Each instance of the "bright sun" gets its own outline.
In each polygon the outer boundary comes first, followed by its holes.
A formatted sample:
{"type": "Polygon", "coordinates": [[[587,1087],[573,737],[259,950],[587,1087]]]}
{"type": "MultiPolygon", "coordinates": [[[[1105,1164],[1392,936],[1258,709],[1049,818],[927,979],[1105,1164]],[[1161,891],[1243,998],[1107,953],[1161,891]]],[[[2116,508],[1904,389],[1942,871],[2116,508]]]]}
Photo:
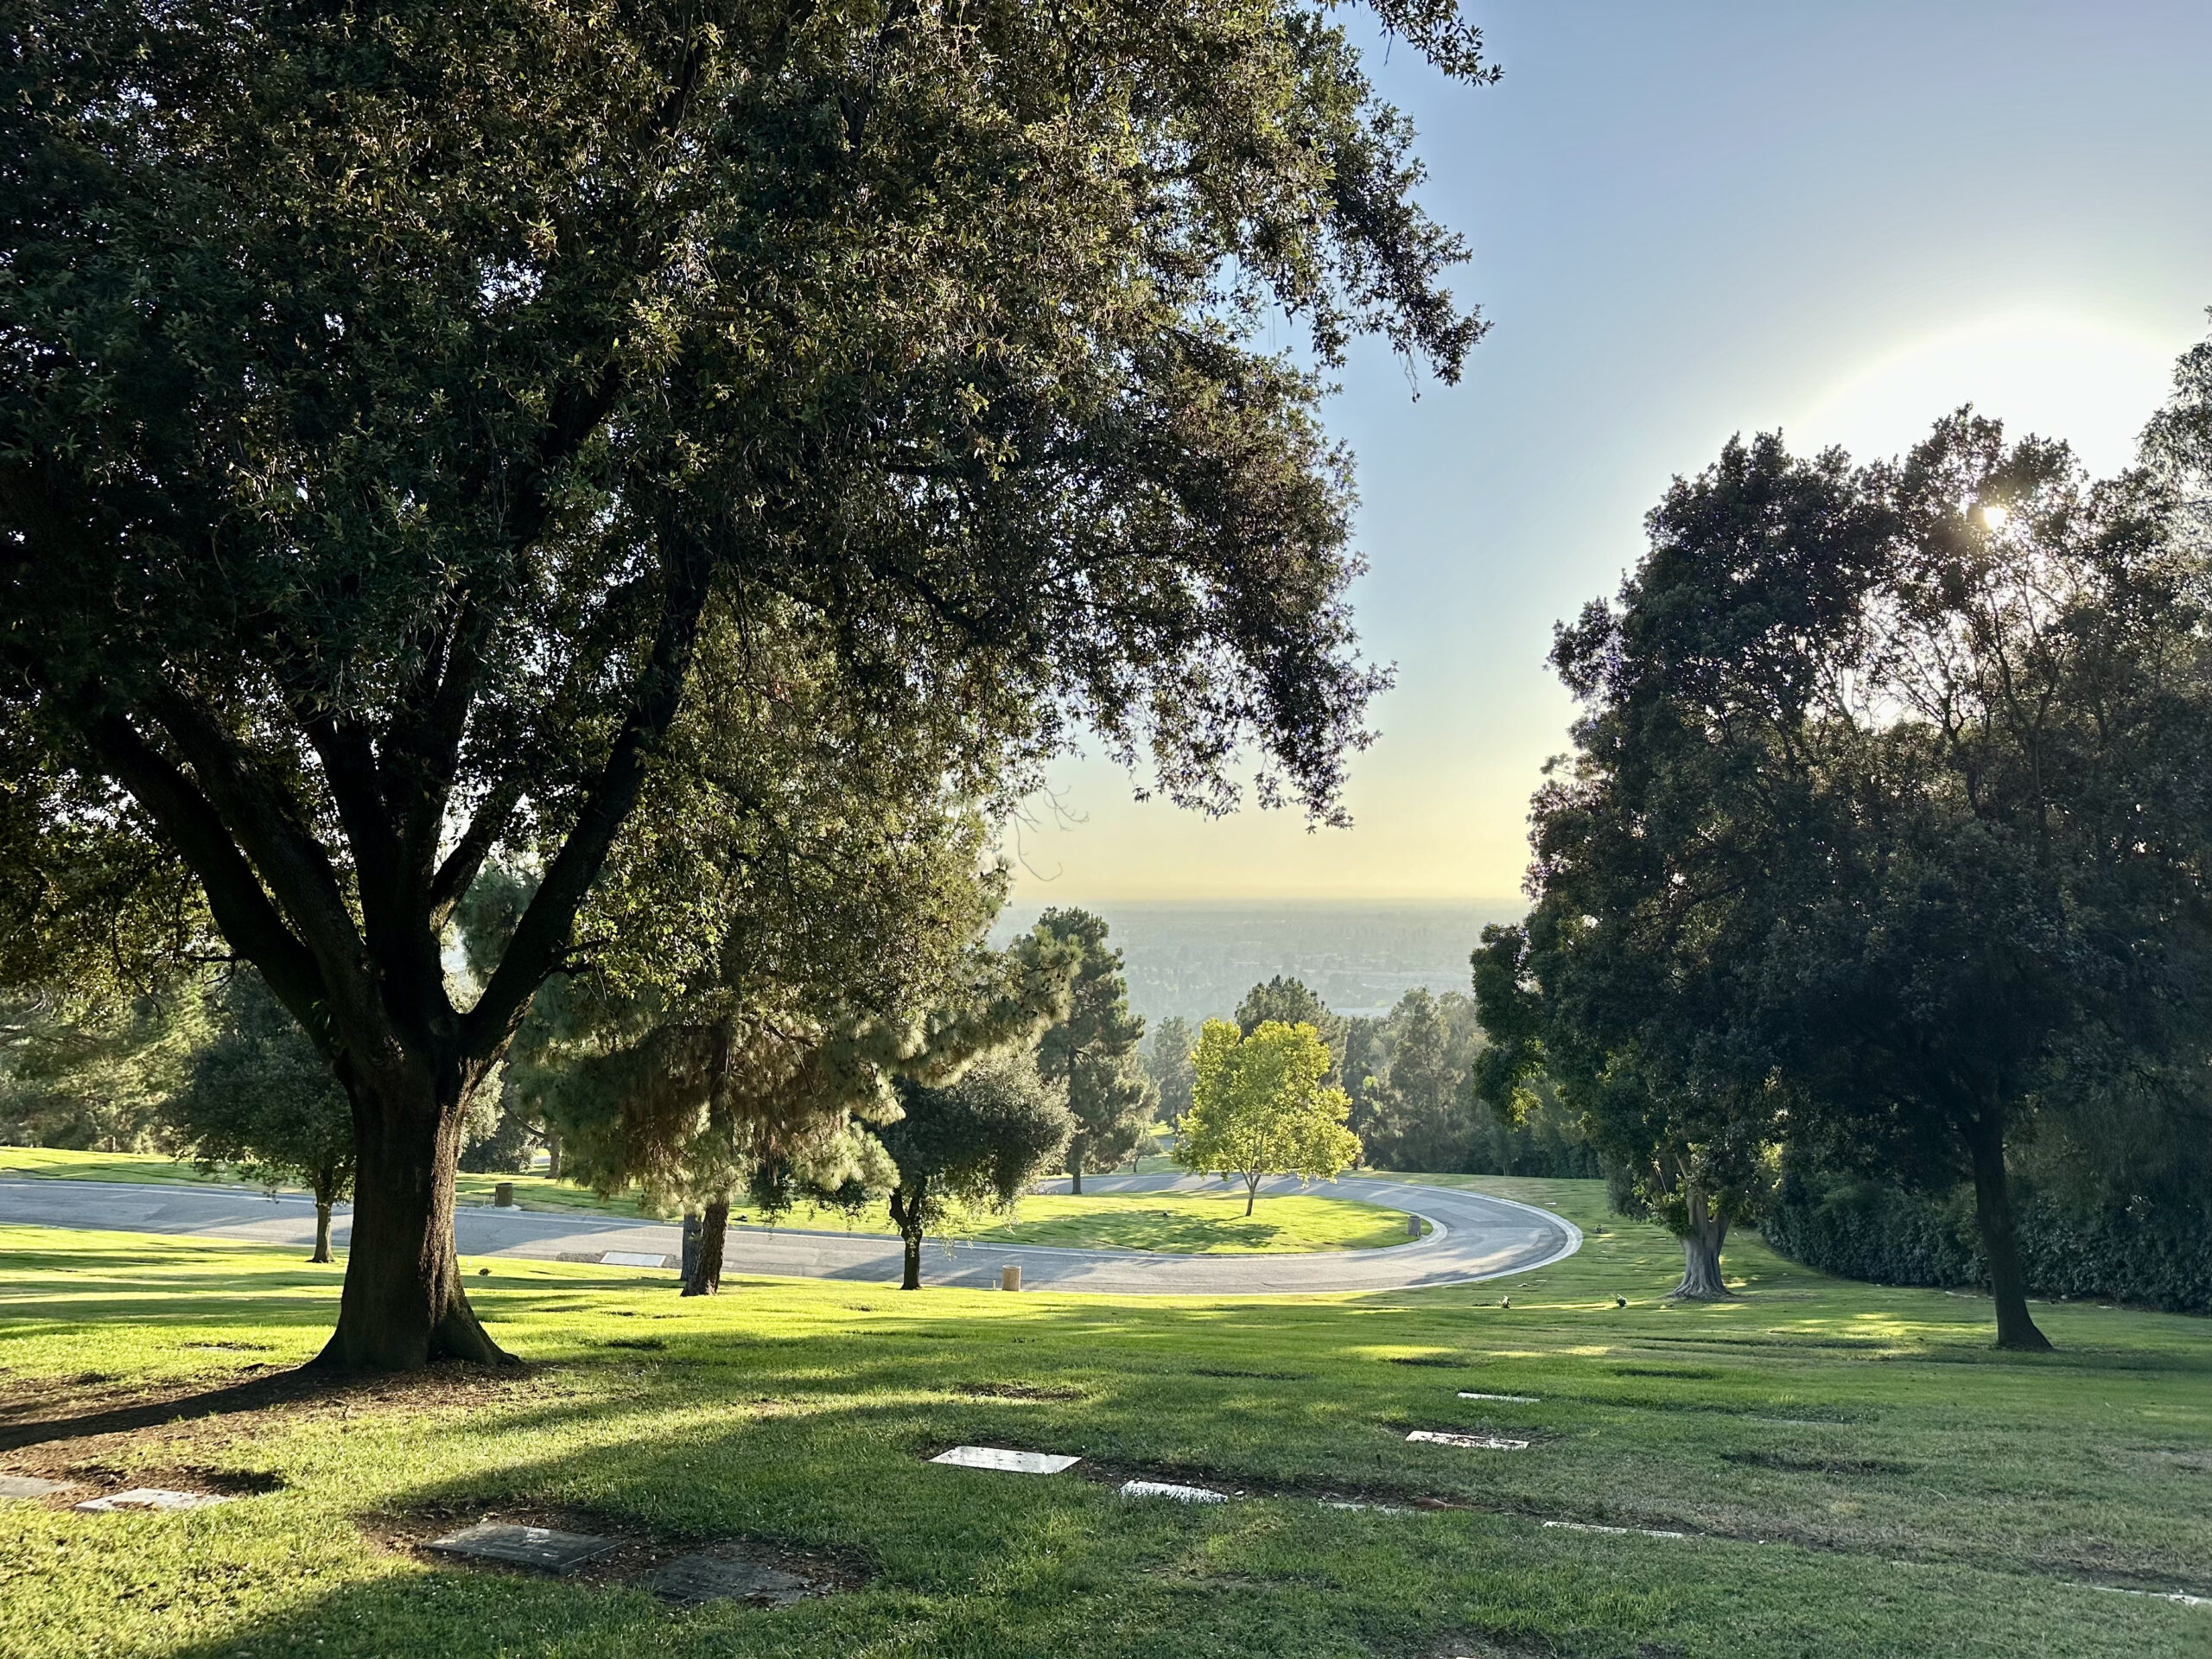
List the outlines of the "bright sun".
{"type": "Polygon", "coordinates": [[[2141,425],[2168,393],[2172,363],[2179,347],[2129,328],[2060,313],[2020,311],[1980,319],[1929,334],[1876,359],[1828,391],[1786,428],[1794,448],[1806,449],[1838,442],[1861,459],[1894,454],[1925,434],[1936,418],[1966,403],[2004,422],[2010,434],[2036,433],[2067,440],[2093,472],[2105,474],[2129,463],[2141,425]]]}

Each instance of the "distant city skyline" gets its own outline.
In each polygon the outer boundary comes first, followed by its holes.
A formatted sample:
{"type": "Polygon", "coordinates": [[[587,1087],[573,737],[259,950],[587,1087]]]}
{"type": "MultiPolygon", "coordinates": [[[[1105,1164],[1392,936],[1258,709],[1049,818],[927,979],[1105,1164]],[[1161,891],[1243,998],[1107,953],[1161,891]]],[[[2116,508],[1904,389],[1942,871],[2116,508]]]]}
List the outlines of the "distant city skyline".
{"type": "Polygon", "coordinates": [[[1352,830],[1307,832],[1293,817],[1249,810],[1217,823],[1132,798],[1130,780],[1095,757],[1049,768],[1066,824],[1044,805],[1009,842],[1022,902],[1429,898],[1515,906],[1526,860],[1525,810],[1546,758],[1565,749],[1572,707],[1543,664],[1553,625],[1615,587],[1642,551],[1641,518],[1674,476],[1702,469],[1730,435],[1780,427],[1802,450],[1840,442],[1864,458],[1896,453],[1959,402],[2070,442],[2097,473],[2126,464],[2139,426],[2164,397],[2172,358],[2203,335],[2212,293],[2212,215],[2203,212],[2203,180],[2212,176],[2212,105],[2201,83],[2212,54],[2212,8],[2198,4],[1866,3],[1844,8],[1510,4],[1475,12],[1506,78],[1494,88],[1450,86],[1410,53],[1370,41],[1378,88],[1416,120],[1431,210],[1469,237],[1477,256],[1455,284],[1494,324],[1459,388],[1423,385],[1415,402],[1398,364],[1370,341],[1353,359],[1327,418],[1359,461],[1358,540],[1372,567],[1352,596],[1369,654],[1399,665],[1398,685],[1373,710],[1381,741],[1350,764],[1352,830]]]}

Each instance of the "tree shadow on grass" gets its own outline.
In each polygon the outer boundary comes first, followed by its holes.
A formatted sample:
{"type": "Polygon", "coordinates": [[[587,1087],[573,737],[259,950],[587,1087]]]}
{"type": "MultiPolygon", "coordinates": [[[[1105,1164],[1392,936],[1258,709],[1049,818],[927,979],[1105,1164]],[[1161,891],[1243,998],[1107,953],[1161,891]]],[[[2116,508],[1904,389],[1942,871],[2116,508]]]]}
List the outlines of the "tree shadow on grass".
{"type": "Polygon", "coordinates": [[[336,1402],[364,1398],[390,1399],[397,1392],[410,1395],[451,1397],[486,1382],[512,1382],[519,1374],[514,1370],[451,1363],[404,1376],[351,1377],[305,1367],[273,1372],[213,1387],[193,1383],[148,1389],[124,1403],[0,1423],[0,1452],[138,1431],[192,1420],[262,1411],[313,1402],[336,1402]]]}

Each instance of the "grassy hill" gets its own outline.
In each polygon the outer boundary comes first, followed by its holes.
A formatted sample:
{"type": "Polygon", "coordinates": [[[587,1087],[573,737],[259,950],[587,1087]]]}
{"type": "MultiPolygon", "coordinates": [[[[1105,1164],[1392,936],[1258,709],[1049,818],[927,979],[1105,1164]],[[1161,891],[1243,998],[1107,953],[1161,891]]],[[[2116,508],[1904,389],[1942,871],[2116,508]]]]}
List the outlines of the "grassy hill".
{"type": "Polygon", "coordinates": [[[2212,1651],[2212,1611],[2134,1592],[2212,1590],[2212,1327],[2202,1321],[2082,1306],[2037,1307],[2057,1354],[1999,1355],[1980,1299],[1827,1281],[1746,1243],[1729,1251],[1745,1299],[1709,1308],[1662,1304],[1680,1259],[1663,1235],[1607,1217],[1593,1183],[1466,1182],[1561,1208],[1590,1235],[1580,1255],[1510,1281],[1433,1292],[1274,1300],[1122,1300],[741,1279],[714,1301],[679,1301],[664,1279],[560,1263],[468,1262],[479,1306],[527,1370],[323,1386],[283,1376],[327,1332],[339,1278],[277,1251],[149,1237],[0,1228],[0,1470],[70,1478],[89,1490],[147,1482],[251,1494],[198,1514],[86,1516],[40,1502],[0,1503],[0,1653],[13,1655],[880,1655],[917,1659],[1012,1656],[1435,1656],[2179,1655],[2212,1651]],[[655,1553],[723,1538],[826,1564],[847,1590],[782,1610],[668,1610],[623,1579],[655,1553]],[[577,1582],[461,1567],[421,1553],[423,1540],[487,1515],[615,1533],[633,1541],[616,1565],[577,1582]],[[924,1459],[964,1441],[1082,1454],[1075,1471],[1043,1479],[940,1467],[924,1459]],[[1203,1509],[1121,1499],[1128,1476],[1198,1481],[1242,1496],[1203,1509]],[[1529,1440],[1520,1452],[1408,1442],[1424,1427],[1529,1440]]]}

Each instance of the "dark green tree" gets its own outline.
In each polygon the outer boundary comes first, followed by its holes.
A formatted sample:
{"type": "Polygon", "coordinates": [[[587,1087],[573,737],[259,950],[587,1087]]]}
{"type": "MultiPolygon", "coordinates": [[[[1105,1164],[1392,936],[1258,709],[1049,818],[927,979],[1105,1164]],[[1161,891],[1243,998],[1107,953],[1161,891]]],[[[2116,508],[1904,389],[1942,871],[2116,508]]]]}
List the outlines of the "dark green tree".
{"type": "Polygon", "coordinates": [[[1172,1015],[1163,1019],[1154,1029],[1146,1056],[1146,1066],[1156,1090],[1160,1116],[1171,1126],[1178,1122],[1191,1103],[1195,1081],[1194,1057],[1198,1033],[1183,1017],[1172,1015]]]}
{"type": "Polygon", "coordinates": [[[898,1171],[889,1192],[889,1214],[904,1243],[903,1289],[920,1289],[924,1236],[954,1208],[994,1207],[1006,1209],[1058,1161],[1075,1124],[1054,1086],[1039,1077],[1032,1052],[1019,1051],[976,1063],[956,1081],[938,1087],[908,1082],[899,1089],[903,1115],[874,1132],[898,1171]]]}
{"type": "MultiPolygon", "coordinates": [[[[1313,418],[1320,382],[1249,342],[1277,307],[1303,318],[1325,367],[1363,329],[1452,378],[1480,329],[1440,283],[1461,249],[1419,213],[1406,124],[1374,98],[1344,34],[1316,6],[944,10],[728,3],[558,11],[505,4],[253,10],[188,0],[30,0],[12,15],[0,84],[6,199],[0,303],[0,711],[7,866],[47,883],[27,912],[55,935],[147,918],[126,956],[228,945],[300,1022],[352,1101],[359,1135],[353,1244],[327,1364],[364,1370],[505,1357],[470,1310],[454,1257],[449,1215],[464,1111],[549,976],[569,968],[577,915],[656,771],[709,613],[825,639],[889,721],[950,707],[1042,753],[1081,723],[1122,760],[1148,753],[1171,799],[1224,810],[1239,747],[1260,749],[1260,795],[1329,817],[1378,676],[1359,664],[1348,625],[1345,468],[1313,418]],[[453,909],[495,855],[540,874],[499,960],[466,1007],[448,995],[440,957],[453,909]]],[[[1478,38],[1445,0],[1377,0],[1382,20],[1454,76],[1483,78],[1478,38]]],[[[48,963],[86,950],[56,937],[10,950],[48,963]]]]}
{"type": "Polygon", "coordinates": [[[194,1057],[186,1085],[166,1102],[163,1116],[180,1147],[209,1168],[230,1166],[248,1179],[271,1186],[298,1184],[312,1192],[317,1214],[313,1262],[329,1262],[332,1206],[346,1197],[353,1179],[354,1133],[350,1104],[313,1044],[250,967],[239,966],[228,971],[217,999],[217,1034],[194,1057]]]}
{"type": "Polygon", "coordinates": [[[1586,709],[1573,770],[1537,800],[1537,906],[1525,929],[1491,935],[1483,1020],[1500,1044],[1499,1081],[1540,1063],[1616,1160],[1706,1197],[1753,1190],[1748,1174],[1778,1128],[1834,1156],[1927,1185],[1971,1179],[2002,1346],[2047,1346],[2026,1311],[2006,1154],[2068,1077],[2182,1067],[2201,1048],[2206,920],[2196,880],[2208,817],[2195,753],[2207,734],[2196,571],[2171,544],[2172,497],[2141,474],[2091,492],[2061,445],[2005,442],[1996,425],[1961,414],[1897,466],[1853,469],[1840,454],[1795,461],[1775,438],[1729,446],[1714,469],[1675,489],[1651,518],[1652,550],[1613,607],[1594,606],[1560,639],[1554,659],[1586,709]]]}
{"type": "MultiPolygon", "coordinates": [[[[1366,1122],[1359,1131],[1366,1160],[1380,1169],[1450,1173],[1464,1167],[1471,1141],[1471,1121],[1463,1089],[1470,1045],[1467,1032],[1454,1033],[1450,1017],[1453,1008],[1423,988],[1403,995],[1388,1020],[1388,1059],[1379,1075],[1368,1079],[1366,1122]]],[[[1453,994],[1450,1002],[1464,1004],[1466,1000],[1453,994]]]]}
{"type": "Polygon", "coordinates": [[[1075,1193],[1081,1194],[1083,1173],[1115,1169],[1139,1146],[1157,1109],[1158,1095],[1139,1051],[1145,1021],[1128,1009],[1121,952],[1106,944],[1109,927],[1103,918],[1078,908],[1047,909],[1035,925],[1037,933],[1080,953],[1066,1015],[1043,1034],[1037,1059],[1039,1071],[1062,1090],[1076,1125],[1065,1145],[1066,1168],[1075,1193]]]}
{"type": "Polygon", "coordinates": [[[1344,1018],[1330,1011],[1320,997],[1298,979],[1278,975],[1263,983],[1255,985],[1239,1005],[1235,1016],[1240,1033],[1248,1037],[1262,1024],[1271,1021],[1289,1025],[1311,1024],[1319,1033],[1331,1055],[1331,1069],[1325,1080],[1329,1085],[1342,1086],[1347,1024],[1344,1018]]]}

